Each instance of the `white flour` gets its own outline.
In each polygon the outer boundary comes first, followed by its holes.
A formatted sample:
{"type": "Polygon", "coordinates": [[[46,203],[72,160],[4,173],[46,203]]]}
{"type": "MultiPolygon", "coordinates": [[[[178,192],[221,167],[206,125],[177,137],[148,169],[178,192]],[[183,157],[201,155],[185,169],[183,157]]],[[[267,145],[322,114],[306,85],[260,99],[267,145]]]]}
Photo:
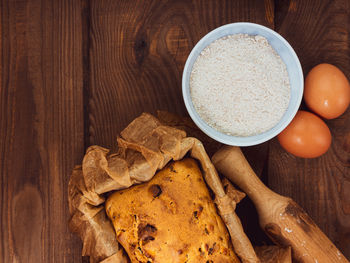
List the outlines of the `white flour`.
{"type": "Polygon", "coordinates": [[[230,135],[239,136],[249,136],[262,133],[274,127],[279,121],[287,109],[290,98],[290,86],[289,79],[285,64],[265,38],[261,36],[251,36],[243,34],[235,34],[217,40],[204,49],[194,64],[191,74],[190,81],[191,96],[195,109],[203,120],[210,126],[217,130],[230,135]]]}

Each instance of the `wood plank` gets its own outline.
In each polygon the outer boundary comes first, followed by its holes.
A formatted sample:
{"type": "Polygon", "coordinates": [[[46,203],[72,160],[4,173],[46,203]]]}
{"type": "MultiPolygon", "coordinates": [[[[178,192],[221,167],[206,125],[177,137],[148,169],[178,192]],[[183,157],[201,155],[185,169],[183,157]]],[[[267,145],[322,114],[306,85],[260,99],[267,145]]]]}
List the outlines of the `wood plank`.
{"type": "MultiPolygon", "coordinates": [[[[280,148],[276,140],[271,143],[269,155],[269,169],[268,176],[270,186],[279,193],[292,197],[303,207],[343,253],[350,259],[350,109],[346,113],[337,119],[327,121],[333,137],[331,149],[324,156],[314,159],[304,159],[293,157],[280,148]]],[[[350,52],[349,48],[350,38],[350,22],[349,18],[350,10],[350,2],[345,0],[325,1],[304,0],[300,1],[294,0],[290,1],[277,1],[275,8],[276,19],[275,26],[279,33],[286,38],[295,49],[301,62],[305,74],[314,66],[323,62],[331,63],[337,66],[350,78],[350,52]]]]}
{"type": "Polygon", "coordinates": [[[81,1],[60,1],[43,1],[39,0],[21,1],[4,1],[0,2],[0,13],[1,19],[0,36],[0,81],[0,167],[1,231],[0,262],[81,262],[81,243],[68,229],[67,183],[73,165],[82,160],[84,128],[83,121],[82,63],[81,1]]]}
{"type": "Polygon", "coordinates": [[[249,0],[229,1],[107,1],[91,0],[90,45],[90,66],[91,72],[90,83],[89,116],[89,144],[97,144],[109,147],[115,146],[116,135],[133,119],[144,111],[154,113],[158,108],[182,115],[187,113],[182,99],[181,86],[182,71],[187,57],[193,47],[201,37],[213,29],[224,24],[240,21],[248,21],[255,22],[269,26],[273,26],[273,14],[272,1],[249,0]]]}

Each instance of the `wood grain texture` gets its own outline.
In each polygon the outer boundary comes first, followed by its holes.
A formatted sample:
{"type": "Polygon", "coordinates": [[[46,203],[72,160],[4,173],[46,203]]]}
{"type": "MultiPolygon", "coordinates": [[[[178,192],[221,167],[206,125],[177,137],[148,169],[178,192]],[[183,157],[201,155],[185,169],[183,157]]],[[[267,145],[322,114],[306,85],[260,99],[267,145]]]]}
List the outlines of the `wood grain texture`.
{"type": "Polygon", "coordinates": [[[92,0],[90,8],[90,67],[91,71],[90,80],[89,117],[89,143],[110,147],[115,146],[115,137],[130,121],[144,111],[154,113],[156,109],[166,110],[182,115],[186,114],[181,91],[181,82],[182,72],[187,56],[198,40],[211,30],[221,25],[238,21],[251,21],[270,26],[274,25],[271,18],[273,14],[272,1],[187,1],[106,1],[92,0]]]}
{"type": "MultiPolygon", "coordinates": [[[[291,197],[305,209],[321,228],[344,254],[350,260],[350,118],[350,109],[346,113],[337,119],[327,121],[333,137],[331,148],[325,155],[315,159],[304,159],[293,157],[281,149],[276,140],[272,141],[270,145],[268,171],[268,181],[271,188],[280,193],[291,197]]],[[[350,2],[341,0],[331,1],[294,1],[279,1],[275,8],[275,22],[276,30],[289,41],[294,48],[300,59],[305,75],[314,66],[323,62],[331,63],[339,67],[350,78],[350,52],[349,47],[350,39],[349,35],[350,29],[350,2]]]]}
{"type": "MultiPolygon", "coordinates": [[[[84,148],[93,144],[115,148],[115,137],[130,121],[144,111],[152,112],[161,109],[182,115],[186,115],[181,93],[181,76],[186,58],[197,41],[209,31],[223,24],[240,21],[249,21],[265,25],[278,31],[290,42],[299,56],[305,73],[318,63],[327,62],[339,67],[350,77],[349,41],[350,23],[350,4],[348,0],[296,0],[178,1],[172,0],[140,1],[84,0],[72,1],[22,0],[12,1],[0,0],[0,199],[1,203],[0,262],[81,262],[81,242],[68,230],[67,181],[73,165],[81,162],[84,148]]],[[[276,191],[292,197],[304,208],[346,256],[350,258],[350,110],[336,120],[327,121],[333,136],[332,148],[325,156],[312,160],[298,159],[284,152],[275,140],[256,147],[242,149],[256,173],[276,191]]],[[[253,205],[246,199],[237,207],[237,213],[242,217],[244,226],[254,243],[259,244],[265,240],[258,227],[253,205]]]]}
{"type": "Polygon", "coordinates": [[[68,230],[68,221],[67,184],[70,172],[74,164],[80,162],[83,154],[83,145],[84,129],[83,124],[81,10],[80,1],[49,1],[32,0],[28,1],[0,1],[1,34],[0,43],[0,152],[0,196],[1,200],[0,262],[81,262],[81,242],[68,230]]]}

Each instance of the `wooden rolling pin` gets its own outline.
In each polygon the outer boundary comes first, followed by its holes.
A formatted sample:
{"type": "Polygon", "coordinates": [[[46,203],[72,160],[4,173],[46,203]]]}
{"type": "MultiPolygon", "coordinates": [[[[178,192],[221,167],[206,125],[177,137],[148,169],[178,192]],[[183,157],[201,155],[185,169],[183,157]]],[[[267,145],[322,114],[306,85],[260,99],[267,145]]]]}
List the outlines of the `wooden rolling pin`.
{"type": "Polygon", "coordinates": [[[217,170],[241,188],[251,199],[255,205],[259,215],[260,226],[275,243],[279,245],[292,247],[293,258],[296,262],[315,263],[349,262],[346,258],[317,226],[301,207],[291,199],[277,194],[265,186],[256,175],[244,156],[239,147],[225,146],[212,156],[212,161],[217,170]]]}

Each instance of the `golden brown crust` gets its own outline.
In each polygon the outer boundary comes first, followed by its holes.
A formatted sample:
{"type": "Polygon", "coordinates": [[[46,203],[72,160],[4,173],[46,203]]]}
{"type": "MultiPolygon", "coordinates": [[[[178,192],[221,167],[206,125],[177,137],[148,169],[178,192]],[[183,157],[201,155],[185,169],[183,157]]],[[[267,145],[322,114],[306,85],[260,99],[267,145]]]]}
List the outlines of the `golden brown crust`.
{"type": "Polygon", "coordinates": [[[147,183],[116,192],[109,197],[106,203],[107,214],[113,223],[119,243],[124,247],[132,262],[223,262],[239,262],[233,251],[226,228],[217,212],[201,173],[194,159],[184,159],[184,160],[171,163],[155,175],[152,180],[147,183]]]}

